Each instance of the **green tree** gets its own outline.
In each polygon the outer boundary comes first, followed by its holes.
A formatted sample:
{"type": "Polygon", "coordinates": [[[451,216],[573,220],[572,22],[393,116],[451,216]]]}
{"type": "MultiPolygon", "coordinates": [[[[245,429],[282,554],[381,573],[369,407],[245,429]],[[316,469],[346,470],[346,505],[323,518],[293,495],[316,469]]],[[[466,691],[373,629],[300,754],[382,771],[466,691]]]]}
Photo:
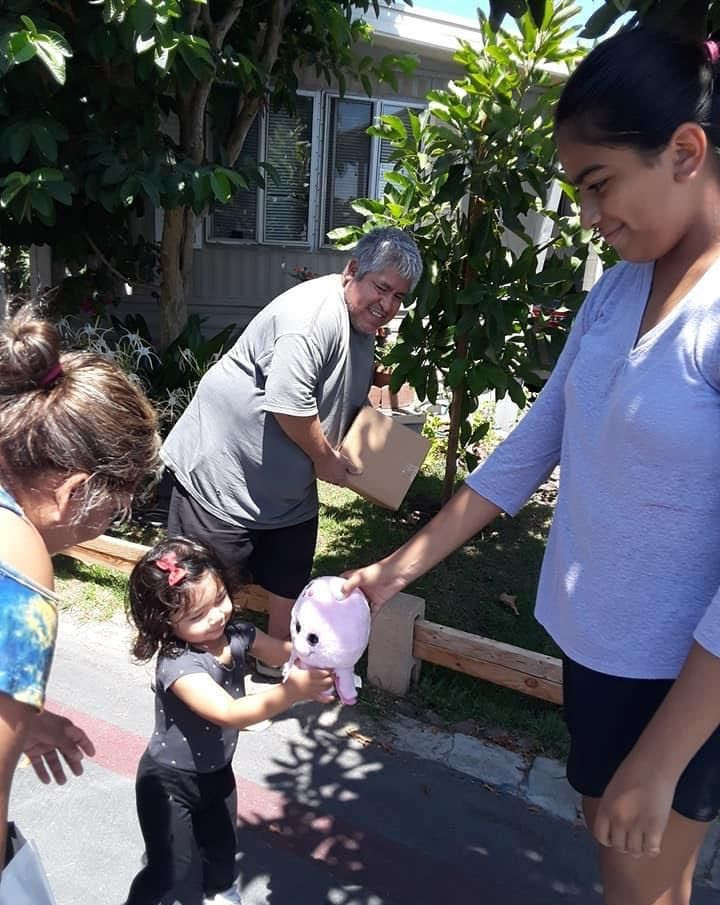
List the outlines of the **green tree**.
{"type": "MultiPolygon", "coordinates": [[[[588,244],[580,241],[578,219],[558,217],[546,199],[555,175],[551,112],[562,84],[562,77],[579,55],[568,20],[578,11],[567,3],[546,1],[539,27],[528,13],[519,19],[519,34],[494,29],[481,15],[482,51],[464,43],[454,57],[464,73],[445,90],[430,92],[428,112],[420,116],[410,113],[406,122],[387,115],[374,131],[392,143],[395,170],[389,174],[383,200],[362,199],[353,206],[367,217],[363,230],[376,225],[397,224],[412,230],[422,251],[425,268],[411,308],[400,326],[398,340],[386,360],[394,364],[392,386],[409,380],[419,397],[434,403],[438,395],[438,373],[451,394],[450,428],[443,495],[447,500],[453,491],[459,447],[473,464],[472,449],[488,426],[471,422],[481,394],[493,389],[498,397],[507,393],[520,407],[526,403],[526,386],[538,387],[564,339],[548,312],[579,303],[588,244]],[[535,241],[528,231],[530,215],[555,221],[554,235],[535,241]]],[[[337,229],[332,236],[343,247],[357,241],[358,229],[337,229]]]]}
{"type": "Polygon", "coordinates": [[[264,178],[255,165],[240,156],[248,131],[263,105],[292,108],[296,94],[298,70],[306,65],[343,88],[347,75],[356,74],[369,93],[375,80],[394,82],[397,68],[414,66],[412,58],[391,56],[378,61],[357,49],[371,43],[371,28],[360,16],[378,0],[213,0],[97,0],[82,4],[63,0],[7,0],[0,15],[0,162],[0,231],[6,244],[51,242],[56,256],[72,264],[82,282],[88,265],[97,267],[111,284],[158,280],[163,347],[177,336],[187,319],[186,297],[191,275],[195,227],[210,205],[227,203],[235,192],[264,178]],[[149,204],[165,212],[158,258],[143,237],[142,218],[149,204]]]}

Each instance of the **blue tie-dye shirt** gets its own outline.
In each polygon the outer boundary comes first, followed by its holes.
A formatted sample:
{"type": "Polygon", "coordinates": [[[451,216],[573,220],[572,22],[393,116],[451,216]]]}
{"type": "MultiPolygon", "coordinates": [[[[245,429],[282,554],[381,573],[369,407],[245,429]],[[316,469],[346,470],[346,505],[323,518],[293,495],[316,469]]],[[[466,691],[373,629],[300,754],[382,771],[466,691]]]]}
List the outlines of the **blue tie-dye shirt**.
{"type": "MultiPolygon", "coordinates": [[[[16,699],[39,709],[43,705],[47,681],[54,650],[57,631],[57,596],[18,572],[0,559],[0,691],[16,699]]],[[[0,486],[0,509],[8,509],[24,519],[23,511],[12,497],[0,486]]]]}

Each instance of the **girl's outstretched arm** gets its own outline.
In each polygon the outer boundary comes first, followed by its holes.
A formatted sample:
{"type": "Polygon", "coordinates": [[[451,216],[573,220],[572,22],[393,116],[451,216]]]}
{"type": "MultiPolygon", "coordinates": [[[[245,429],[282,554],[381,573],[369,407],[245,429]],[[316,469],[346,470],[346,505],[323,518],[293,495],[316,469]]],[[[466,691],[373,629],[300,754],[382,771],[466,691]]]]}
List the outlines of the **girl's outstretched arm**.
{"type": "Polygon", "coordinates": [[[267,690],[237,699],[233,698],[206,673],[195,673],[179,677],[169,688],[185,705],[198,715],[212,723],[223,727],[241,729],[276,716],[296,703],[305,700],[315,700],[327,704],[326,694],[334,688],[333,674],[325,670],[305,670],[293,668],[285,682],[273,686],[267,690]]]}
{"type": "Polygon", "coordinates": [[[348,594],[355,588],[360,588],[368,598],[375,614],[395,594],[403,590],[406,586],[429,570],[493,520],[503,510],[464,484],[434,518],[401,547],[379,562],[359,569],[346,572],[343,593],[348,594]]]}
{"type": "Polygon", "coordinates": [[[283,665],[288,659],[290,655],[292,647],[290,642],[277,639],[259,630],[256,630],[255,639],[252,645],[251,653],[265,664],[275,667],[283,665]]]}
{"type": "Polygon", "coordinates": [[[720,659],[695,642],[680,674],[633,749],[615,773],[602,798],[592,831],[601,844],[634,855],[658,856],[671,808],[677,783],[686,766],[720,724],[720,659]]]}

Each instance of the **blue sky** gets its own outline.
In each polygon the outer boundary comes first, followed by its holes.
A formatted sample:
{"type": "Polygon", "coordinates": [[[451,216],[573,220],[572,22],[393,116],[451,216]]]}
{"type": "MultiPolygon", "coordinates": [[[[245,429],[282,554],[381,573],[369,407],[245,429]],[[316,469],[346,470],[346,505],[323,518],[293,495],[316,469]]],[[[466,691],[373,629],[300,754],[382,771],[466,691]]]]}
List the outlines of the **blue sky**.
{"type": "MultiPolygon", "coordinates": [[[[414,5],[423,8],[450,13],[454,15],[476,20],[476,10],[478,6],[487,11],[488,5],[482,0],[414,0],[414,5]]],[[[592,11],[600,6],[600,0],[575,0],[576,4],[582,9],[582,21],[586,20],[592,11]]]]}

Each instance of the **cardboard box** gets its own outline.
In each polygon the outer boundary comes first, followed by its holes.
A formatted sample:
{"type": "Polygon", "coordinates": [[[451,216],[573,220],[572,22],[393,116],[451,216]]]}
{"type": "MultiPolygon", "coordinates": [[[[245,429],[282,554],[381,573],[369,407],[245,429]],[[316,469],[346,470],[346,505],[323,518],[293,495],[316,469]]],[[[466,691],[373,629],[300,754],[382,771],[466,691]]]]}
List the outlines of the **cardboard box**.
{"type": "Polygon", "coordinates": [[[349,476],[347,486],[366,499],[379,505],[394,510],[398,509],[423,462],[430,446],[429,439],[367,405],[360,410],[348,431],[341,446],[341,450],[353,464],[363,469],[362,474],[349,476]]]}

